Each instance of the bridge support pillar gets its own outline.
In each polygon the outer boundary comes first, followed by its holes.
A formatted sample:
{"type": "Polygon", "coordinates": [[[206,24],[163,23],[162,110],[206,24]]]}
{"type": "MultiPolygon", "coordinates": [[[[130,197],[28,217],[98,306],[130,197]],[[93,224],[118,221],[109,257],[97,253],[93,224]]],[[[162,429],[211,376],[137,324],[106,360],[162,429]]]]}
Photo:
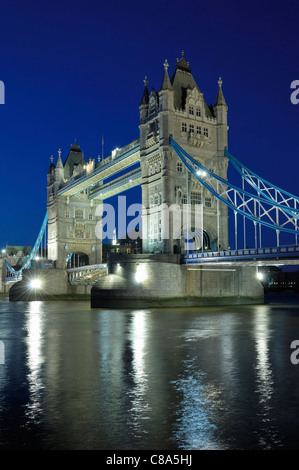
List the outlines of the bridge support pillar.
{"type": "Polygon", "coordinates": [[[257,278],[257,268],[237,265],[231,268],[209,265],[192,266],[180,264],[180,255],[154,254],[144,254],[142,255],[132,255],[116,256],[108,258],[108,275],[99,280],[91,290],[91,308],[132,308],[155,307],[182,307],[195,306],[264,303],[264,290],[257,278]]]}

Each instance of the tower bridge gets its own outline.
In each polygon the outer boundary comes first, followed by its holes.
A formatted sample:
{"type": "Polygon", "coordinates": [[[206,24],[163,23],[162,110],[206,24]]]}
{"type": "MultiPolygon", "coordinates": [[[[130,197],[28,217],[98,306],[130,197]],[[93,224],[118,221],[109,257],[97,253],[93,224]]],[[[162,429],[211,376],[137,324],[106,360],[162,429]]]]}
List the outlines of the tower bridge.
{"type": "Polygon", "coordinates": [[[193,76],[189,64],[182,53],[171,78],[168,73],[169,65],[166,59],[159,92],[148,88],[149,82],[146,76],[139,109],[139,137],[122,148],[114,150],[107,158],[86,160],[76,140],[64,160],[59,149],[56,165],[52,156],[47,178],[47,213],[33,250],[25,264],[17,271],[6,262],[5,266],[11,277],[19,277],[31,267],[45,236],[48,259],[52,262],[53,272],[57,277],[58,282],[78,290],[89,286],[95,298],[95,306],[99,306],[105,296],[108,304],[114,298],[134,300],[142,298],[182,298],[223,297],[223,292],[230,291],[232,297],[261,298],[261,287],[255,277],[257,263],[274,263],[287,264],[296,263],[299,256],[298,233],[299,198],[265,180],[239,161],[228,149],[228,109],[222,88],[223,82],[219,79],[214,105],[209,105],[193,76]],[[142,221],[142,254],[123,258],[111,256],[106,267],[102,263],[102,238],[98,236],[97,227],[105,222],[100,216],[104,201],[137,187],[141,188],[140,212],[138,221],[142,221]],[[216,278],[200,278],[201,286],[213,283],[198,295],[195,282],[186,271],[189,264],[217,263],[220,270],[222,262],[235,263],[238,276],[229,277],[228,271],[223,268],[216,278]],[[228,165],[235,170],[240,180],[238,187],[228,179],[228,165]],[[263,247],[263,235],[265,231],[273,233],[273,247],[263,247]],[[234,240],[229,241],[229,219],[234,226],[234,240]],[[161,283],[168,283],[169,288],[161,290],[161,283]],[[234,288],[229,289],[229,278],[234,288]]]}

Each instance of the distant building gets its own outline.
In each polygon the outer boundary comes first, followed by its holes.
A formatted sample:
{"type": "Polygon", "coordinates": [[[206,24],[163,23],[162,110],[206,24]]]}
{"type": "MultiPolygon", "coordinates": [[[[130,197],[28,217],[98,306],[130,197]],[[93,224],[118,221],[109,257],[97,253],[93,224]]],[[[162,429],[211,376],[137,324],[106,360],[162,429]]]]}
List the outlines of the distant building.
{"type": "Polygon", "coordinates": [[[5,252],[6,255],[9,256],[19,256],[17,257],[27,256],[30,254],[31,250],[31,246],[14,246],[6,245],[5,252]]]}
{"type": "Polygon", "coordinates": [[[266,291],[270,292],[270,291],[274,292],[289,291],[299,292],[299,269],[295,271],[285,271],[281,268],[273,266],[264,266],[259,268],[259,272],[263,274],[262,282],[266,291]]]}
{"type": "Polygon", "coordinates": [[[141,233],[137,230],[134,235],[130,234],[123,238],[119,240],[114,239],[108,243],[102,245],[102,262],[105,263],[107,262],[107,255],[111,253],[116,254],[125,254],[136,253],[134,254],[142,253],[142,244],[141,233]]]}

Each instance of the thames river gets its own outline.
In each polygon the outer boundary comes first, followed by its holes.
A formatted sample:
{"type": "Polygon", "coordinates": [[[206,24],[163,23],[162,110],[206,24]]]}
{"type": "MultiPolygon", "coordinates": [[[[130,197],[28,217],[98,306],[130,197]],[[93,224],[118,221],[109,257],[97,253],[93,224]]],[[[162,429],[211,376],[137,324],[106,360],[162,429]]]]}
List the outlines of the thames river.
{"type": "Polygon", "coordinates": [[[291,362],[292,342],[299,339],[299,304],[293,303],[224,307],[129,310],[108,310],[90,309],[89,302],[10,302],[4,298],[0,302],[0,337],[2,348],[2,358],[0,366],[0,449],[88,449],[113,450],[280,449],[299,449],[299,365],[291,362]]]}

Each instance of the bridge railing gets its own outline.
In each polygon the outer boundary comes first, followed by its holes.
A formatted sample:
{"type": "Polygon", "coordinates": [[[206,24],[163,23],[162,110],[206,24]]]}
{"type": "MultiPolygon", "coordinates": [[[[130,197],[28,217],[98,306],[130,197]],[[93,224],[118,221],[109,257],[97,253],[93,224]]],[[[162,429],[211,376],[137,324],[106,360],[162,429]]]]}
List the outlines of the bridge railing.
{"type": "Polygon", "coordinates": [[[299,258],[299,246],[286,246],[282,247],[274,247],[254,249],[225,250],[213,252],[212,251],[204,252],[195,252],[181,255],[181,262],[186,264],[194,262],[217,261],[221,261],[231,259],[242,260],[246,259],[269,258],[275,258],[292,257],[299,258]]]}

